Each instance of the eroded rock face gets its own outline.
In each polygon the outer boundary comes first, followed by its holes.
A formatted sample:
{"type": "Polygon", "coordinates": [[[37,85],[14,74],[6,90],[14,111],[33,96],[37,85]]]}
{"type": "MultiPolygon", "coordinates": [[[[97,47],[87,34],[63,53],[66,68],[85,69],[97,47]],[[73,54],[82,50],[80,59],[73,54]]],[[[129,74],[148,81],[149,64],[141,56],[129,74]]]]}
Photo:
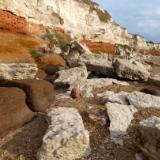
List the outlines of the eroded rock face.
{"type": "Polygon", "coordinates": [[[25,102],[26,96],[23,90],[17,88],[11,87],[13,88],[1,87],[0,88],[0,126],[0,135],[2,135],[11,130],[20,127],[31,120],[32,119],[34,115],[33,113],[26,104],[25,102]]]}
{"type": "MultiPolygon", "coordinates": [[[[0,18],[2,22],[6,22],[7,27],[13,25],[17,31],[20,27],[22,30],[26,30],[26,26],[24,25],[27,21],[31,22],[27,27],[29,29],[34,31],[40,29],[37,24],[42,24],[45,26],[61,25],[64,24],[64,28],[71,33],[75,37],[83,37],[83,36],[87,39],[92,39],[96,41],[110,42],[113,44],[117,43],[118,44],[123,44],[130,45],[136,47],[140,49],[160,49],[160,44],[153,44],[145,41],[143,37],[135,35],[129,34],[127,30],[116,24],[108,12],[104,11],[100,6],[94,3],[90,0],[86,1],[82,0],[67,0],[63,1],[57,0],[34,0],[30,1],[24,0],[19,1],[5,0],[0,0],[0,10],[9,12],[7,14],[13,13],[12,17],[19,16],[20,22],[22,19],[22,23],[16,23],[18,22],[16,18],[14,23],[6,16],[0,18]],[[76,13],[73,15],[69,14],[71,13],[76,13]],[[27,20],[23,20],[22,16],[23,17],[27,20]],[[32,22],[36,23],[33,26],[32,22]]],[[[3,23],[0,24],[4,27],[3,23]]]]}
{"type": "Polygon", "coordinates": [[[123,145],[123,139],[126,134],[127,129],[130,124],[132,119],[133,119],[133,115],[137,110],[134,106],[130,105],[124,105],[116,103],[108,103],[107,102],[106,107],[110,121],[110,129],[111,139],[117,144],[123,145]]]}
{"type": "Polygon", "coordinates": [[[38,69],[36,64],[26,63],[0,63],[0,79],[14,80],[23,79],[34,79],[37,73],[38,69]]]}
{"type": "Polygon", "coordinates": [[[43,142],[41,148],[38,153],[38,156],[37,156],[39,160],[53,160],[51,159],[58,160],[74,160],[82,157],[88,154],[90,149],[89,144],[89,134],[87,130],[85,130],[82,119],[80,115],[76,109],[70,108],[59,108],[55,109],[52,109],[47,115],[51,118],[51,122],[47,131],[44,137],[43,138],[43,142]]]}
{"type": "Polygon", "coordinates": [[[149,83],[153,85],[160,86],[160,75],[153,75],[155,76],[151,76],[148,81],[149,81],[149,83]]]}
{"type": "Polygon", "coordinates": [[[159,146],[160,138],[160,118],[156,117],[151,117],[145,120],[141,121],[138,127],[137,143],[141,150],[148,156],[150,160],[159,160],[160,158],[160,150],[159,146]]]}
{"type": "Polygon", "coordinates": [[[140,63],[136,61],[131,61],[123,59],[117,59],[114,63],[115,72],[118,77],[121,78],[126,78],[132,80],[147,80],[149,78],[150,74],[148,70],[148,67],[147,67],[140,63]]]}

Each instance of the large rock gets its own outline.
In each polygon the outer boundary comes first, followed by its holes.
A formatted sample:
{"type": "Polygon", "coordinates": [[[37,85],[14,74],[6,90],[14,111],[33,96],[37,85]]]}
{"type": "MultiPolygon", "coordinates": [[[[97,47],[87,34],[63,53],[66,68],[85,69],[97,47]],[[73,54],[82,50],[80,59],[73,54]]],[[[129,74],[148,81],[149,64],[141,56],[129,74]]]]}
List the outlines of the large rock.
{"type": "Polygon", "coordinates": [[[28,63],[0,63],[0,79],[14,80],[21,79],[34,79],[37,73],[38,69],[36,64],[28,63]]]}
{"type": "Polygon", "coordinates": [[[119,81],[115,79],[107,78],[95,78],[93,79],[87,79],[84,81],[78,81],[77,84],[73,84],[77,86],[78,86],[81,91],[83,96],[86,97],[91,97],[95,96],[93,94],[93,89],[99,89],[103,87],[106,87],[113,84],[125,85],[123,86],[130,85],[127,82],[119,81]]]}
{"type": "Polygon", "coordinates": [[[126,134],[127,129],[131,122],[133,118],[133,115],[137,110],[134,106],[130,105],[124,105],[116,103],[107,103],[106,106],[108,114],[110,121],[110,129],[111,139],[117,144],[123,145],[123,139],[126,134]]]}
{"type": "Polygon", "coordinates": [[[54,88],[52,84],[47,81],[43,80],[19,80],[15,81],[2,81],[0,82],[0,86],[7,87],[17,87],[21,89],[26,93],[27,97],[26,96],[26,101],[28,105],[33,111],[38,112],[45,112],[50,105],[54,102],[55,97],[54,88]]]}
{"type": "Polygon", "coordinates": [[[139,107],[139,109],[142,108],[148,108],[152,107],[156,108],[160,108],[160,97],[158,96],[154,96],[150,94],[146,94],[141,92],[134,91],[136,92],[133,92],[127,95],[127,99],[129,103],[130,104],[134,106],[138,109],[139,107]]]}
{"type": "Polygon", "coordinates": [[[135,61],[128,60],[122,59],[116,59],[114,63],[114,67],[116,75],[120,78],[126,78],[132,80],[147,80],[149,78],[150,74],[148,70],[148,66],[145,66],[139,62],[135,61]]]}
{"type": "Polygon", "coordinates": [[[148,156],[150,160],[160,160],[160,146],[159,148],[160,142],[160,118],[156,117],[151,117],[147,119],[142,121],[139,125],[137,129],[138,130],[137,139],[137,143],[141,150],[148,156]]]}
{"type": "Polygon", "coordinates": [[[9,131],[13,129],[15,129],[23,125],[32,119],[34,115],[33,113],[28,107],[25,102],[26,95],[25,94],[23,91],[17,88],[14,88],[0,87],[0,135],[2,135],[9,131]]]}
{"type": "Polygon", "coordinates": [[[101,102],[106,103],[108,102],[121,104],[124,105],[133,105],[135,108],[139,109],[144,108],[148,108],[152,107],[156,108],[160,108],[160,98],[159,96],[155,96],[150,94],[142,93],[144,92],[135,91],[130,93],[128,92],[123,92],[115,93],[111,91],[109,91],[102,93],[98,93],[97,96],[100,100],[101,102]]]}
{"type": "Polygon", "coordinates": [[[87,155],[90,149],[89,144],[89,134],[87,130],[85,130],[82,119],[80,115],[76,109],[70,108],[59,108],[55,109],[52,109],[47,115],[51,118],[51,122],[47,131],[43,139],[42,145],[39,151],[37,156],[39,160],[74,160],[82,157],[83,156],[87,155]]]}
{"type": "Polygon", "coordinates": [[[85,54],[81,56],[80,56],[79,60],[80,62],[85,64],[86,66],[88,71],[91,71],[97,74],[100,74],[105,75],[111,77],[115,76],[114,75],[114,70],[112,64],[112,62],[108,60],[108,56],[104,54],[85,54]]]}
{"type": "Polygon", "coordinates": [[[58,86],[70,86],[77,82],[78,81],[82,81],[86,79],[87,79],[88,74],[87,70],[85,66],[79,66],[81,67],[76,67],[66,70],[64,70],[57,72],[59,76],[55,81],[54,84],[58,86]]]}

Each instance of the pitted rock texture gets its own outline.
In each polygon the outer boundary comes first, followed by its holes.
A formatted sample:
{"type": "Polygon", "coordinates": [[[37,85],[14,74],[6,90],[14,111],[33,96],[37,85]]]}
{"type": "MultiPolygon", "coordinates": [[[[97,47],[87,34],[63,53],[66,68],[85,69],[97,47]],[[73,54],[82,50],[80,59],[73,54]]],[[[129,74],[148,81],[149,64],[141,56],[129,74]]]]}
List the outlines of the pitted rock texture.
{"type": "Polygon", "coordinates": [[[41,148],[38,153],[38,156],[37,156],[39,160],[73,160],[83,157],[81,156],[85,156],[88,154],[90,150],[89,143],[89,134],[87,130],[85,130],[82,119],[80,115],[76,109],[70,108],[58,108],[56,109],[52,109],[48,114],[51,120],[51,122],[47,131],[43,138],[43,140],[41,148]]]}
{"type": "Polygon", "coordinates": [[[148,70],[148,66],[146,66],[140,63],[140,62],[128,60],[122,59],[116,59],[114,63],[115,72],[118,77],[122,78],[126,78],[132,80],[147,80],[149,78],[150,74],[148,70]]]}
{"type": "Polygon", "coordinates": [[[37,73],[38,69],[36,64],[26,63],[0,63],[0,79],[14,80],[25,79],[34,79],[37,73]]]}

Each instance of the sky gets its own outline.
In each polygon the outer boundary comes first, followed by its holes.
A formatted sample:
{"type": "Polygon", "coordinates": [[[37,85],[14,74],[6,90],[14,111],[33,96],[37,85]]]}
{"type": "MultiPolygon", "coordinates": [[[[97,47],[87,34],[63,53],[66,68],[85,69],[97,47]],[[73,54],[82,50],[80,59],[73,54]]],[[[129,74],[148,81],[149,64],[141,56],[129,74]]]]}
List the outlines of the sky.
{"type": "Polygon", "coordinates": [[[123,27],[127,28],[127,29],[130,33],[139,34],[145,37],[146,40],[160,43],[160,0],[94,0],[98,3],[111,14],[114,20],[123,27]]]}

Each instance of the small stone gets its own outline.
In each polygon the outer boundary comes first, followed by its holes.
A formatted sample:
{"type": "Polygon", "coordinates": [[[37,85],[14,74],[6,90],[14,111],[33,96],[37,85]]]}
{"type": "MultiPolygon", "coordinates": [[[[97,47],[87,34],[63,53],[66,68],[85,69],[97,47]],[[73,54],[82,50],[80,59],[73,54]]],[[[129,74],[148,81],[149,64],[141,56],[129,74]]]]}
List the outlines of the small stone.
{"type": "Polygon", "coordinates": [[[82,97],[82,95],[80,89],[76,88],[73,88],[71,92],[71,97],[74,99],[78,99],[82,97]]]}

